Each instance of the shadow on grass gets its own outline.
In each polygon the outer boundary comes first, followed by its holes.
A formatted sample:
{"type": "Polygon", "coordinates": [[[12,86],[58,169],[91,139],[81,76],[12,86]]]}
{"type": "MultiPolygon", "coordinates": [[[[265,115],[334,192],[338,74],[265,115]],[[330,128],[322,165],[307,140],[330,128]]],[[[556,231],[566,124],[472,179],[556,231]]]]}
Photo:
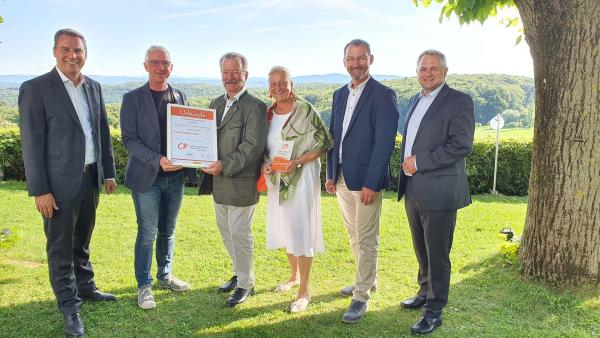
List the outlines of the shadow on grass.
{"type": "MultiPolygon", "coordinates": [[[[115,293],[119,301],[107,303],[86,303],[81,310],[88,336],[115,336],[119,337],[140,336],[193,336],[270,337],[369,337],[410,336],[410,327],[420,316],[420,312],[401,309],[398,305],[401,299],[389,299],[390,294],[374,293],[368,313],[362,321],[353,325],[343,324],[341,318],[349,302],[348,298],[342,298],[335,292],[326,292],[313,297],[307,311],[299,314],[289,314],[289,298],[263,289],[245,303],[233,308],[227,308],[224,303],[228,295],[216,292],[216,284],[180,293],[159,290],[155,291],[156,309],[143,311],[138,308],[136,291],[133,287],[103,291],[115,293]]],[[[466,277],[451,286],[450,301],[444,312],[444,323],[431,337],[456,337],[589,336],[600,330],[598,307],[599,290],[593,290],[582,295],[555,291],[539,284],[523,281],[513,267],[507,264],[500,256],[494,256],[461,269],[461,275],[466,277]]],[[[62,318],[56,309],[55,301],[34,301],[0,308],[0,336],[58,336],[62,331],[62,318]]],[[[402,290],[401,294],[409,294],[413,291],[402,290]]]]}

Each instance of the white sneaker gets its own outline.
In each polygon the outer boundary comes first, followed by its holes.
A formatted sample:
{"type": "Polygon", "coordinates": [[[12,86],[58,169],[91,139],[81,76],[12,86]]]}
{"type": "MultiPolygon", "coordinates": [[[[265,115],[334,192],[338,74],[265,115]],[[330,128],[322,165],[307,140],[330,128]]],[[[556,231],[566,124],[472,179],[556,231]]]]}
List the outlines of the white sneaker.
{"type": "Polygon", "coordinates": [[[172,276],[170,276],[170,278],[166,280],[157,280],[157,282],[156,287],[162,289],[166,289],[174,291],[179,292],[187,291],[190,287],[188,283],[184,281],[182,281],[172,276]]]}
{"type": "Polygon", "coordinates": [[[151,309],[156,307],[156,303],[155,303],[151,288],[150,286],[144,286],[138,289],[138,306],[144,310],[151,309]]]}

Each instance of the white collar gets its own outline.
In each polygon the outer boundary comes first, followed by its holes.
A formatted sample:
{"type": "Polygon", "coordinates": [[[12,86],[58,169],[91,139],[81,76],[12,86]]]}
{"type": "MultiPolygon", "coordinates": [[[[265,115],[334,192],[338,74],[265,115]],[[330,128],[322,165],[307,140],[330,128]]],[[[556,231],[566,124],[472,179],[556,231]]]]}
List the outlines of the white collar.
{"type": "Polygon", "coordinates": [[[355,90],[362,90],[366,85],[369,80],[370,80],[371,76],[369,75],[367,79],[363,82],[357,86],[353,88],[352,86],[352,82],[348,83],[348,88],[350,91],[355,90]]]}
{"type": "Polygon", "coordinates": [[[63,82],[70,82],[74,86],[76,87],[81,84],[85,83],[85,78],[82,73],[81,75],[81,79],[82,79],[80,83],[76,85],[73,81],[68,78],[59,68],[58,66],[54,66],[57,71],[63,82]]]}
{"type": "Polygon", "coordinates": [[[244,92],[246,92],[247,89],[245,85],[234,97],[230,99],[227,94],[227,92],[225,95],[226,101],[231,102],[233,102],[238,101],[242,94],[243,96],[244,92]]]}

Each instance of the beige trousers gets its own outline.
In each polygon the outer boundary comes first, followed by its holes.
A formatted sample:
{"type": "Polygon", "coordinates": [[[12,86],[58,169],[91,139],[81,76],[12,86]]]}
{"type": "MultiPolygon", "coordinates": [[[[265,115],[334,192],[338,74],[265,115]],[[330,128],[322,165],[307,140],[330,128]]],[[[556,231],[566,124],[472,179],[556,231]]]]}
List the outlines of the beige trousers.
{"type": "Polygon", "coordinates": [[[238,287],[246,289],[252,288],[254,284],[253,261],[253,240],[251,232],[252,217],[255,209],[255,205],[244,207],[238,207],[214,203],[217,224],[224,244],[227,251],[232,260],[234,272],[238,279],[238,287]]]}
{"type": "Polygon", "coordinates": [[[360,191],[350,191],[346,185],[341,172],[336,185],[336,194],[343,220],[349,236],[349,241],[356,264],[355,289],[353,295],[353,299],[365,302],[370,299],[370,290],[376,284],[377,266],[377,256],[379,236],[379,224],[383,194],[381,191],[377,193],[373,202],[368,205],[363,205],[360,200],[360,191]]]}

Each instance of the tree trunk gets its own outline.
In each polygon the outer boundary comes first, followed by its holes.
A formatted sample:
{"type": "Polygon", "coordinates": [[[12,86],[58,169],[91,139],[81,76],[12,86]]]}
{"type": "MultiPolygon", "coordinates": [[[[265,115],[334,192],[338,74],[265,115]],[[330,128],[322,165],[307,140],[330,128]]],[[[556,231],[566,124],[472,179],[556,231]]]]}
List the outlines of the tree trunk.
{"type": "Polygon", "coordinates": [[[520,253],[526,276],[547,281],[560,287],[565,287],[600,283],[600,111],[600,0],[514,0],[523,21],[525,36],[530,48],[534,64],[535,85],[536,91],[534,147],[529,187],[529,199],[525,228],[520,253]]]}

